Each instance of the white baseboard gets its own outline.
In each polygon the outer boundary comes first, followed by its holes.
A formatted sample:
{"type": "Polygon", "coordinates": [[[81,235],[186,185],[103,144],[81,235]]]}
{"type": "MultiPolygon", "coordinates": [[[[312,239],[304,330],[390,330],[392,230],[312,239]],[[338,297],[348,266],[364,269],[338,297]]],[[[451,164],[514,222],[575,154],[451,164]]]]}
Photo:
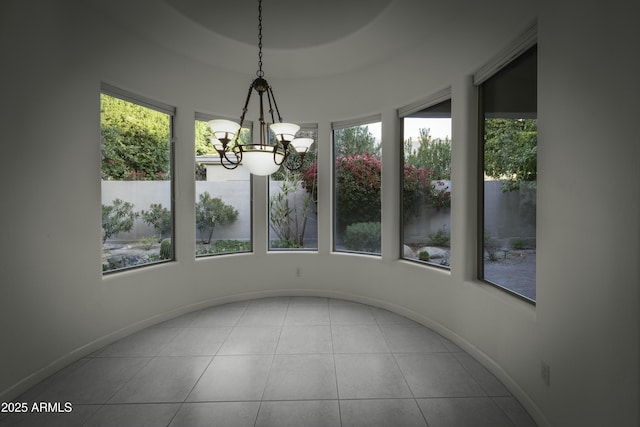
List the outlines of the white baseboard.
{"type": "Polygon", "coordinates": [[[528,412],[540,427],[550,425],[545,416],[522,388],[492,359],[472,344],[451,330],[427,317],[404,307],[382,300],[338,291],[321,289],[282,289],[251,292],[210,299],[178,308],[161,314],[155,315],[103,336],[56,359],[46,366],[34,372],[7,389],[0,393],[0,401],[8,401],[14,399],[54,373],[113,342],[145,328],[193,311],[227,303],[268,297],[285,296],[310,296],[323,297],[347,300],[366,304],[391,311],[415,321],[433,330],[450,340],[470,355],[499,379],[528,412]]]}

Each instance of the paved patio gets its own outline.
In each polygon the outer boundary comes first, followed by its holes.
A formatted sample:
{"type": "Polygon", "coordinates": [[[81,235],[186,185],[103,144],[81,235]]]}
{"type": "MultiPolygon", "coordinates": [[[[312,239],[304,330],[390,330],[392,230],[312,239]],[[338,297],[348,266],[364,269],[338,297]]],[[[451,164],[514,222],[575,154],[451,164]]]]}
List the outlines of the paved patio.
{"type": "Polygon", "coordinates": [[[536,253],[523,253],[516,255],[520,258],[515,259],[510,255],[507,261],[498,260],[497,262],[485,262],[485,279],[502,286],[512,291],[535,301],[536,297],[536,253]]]}

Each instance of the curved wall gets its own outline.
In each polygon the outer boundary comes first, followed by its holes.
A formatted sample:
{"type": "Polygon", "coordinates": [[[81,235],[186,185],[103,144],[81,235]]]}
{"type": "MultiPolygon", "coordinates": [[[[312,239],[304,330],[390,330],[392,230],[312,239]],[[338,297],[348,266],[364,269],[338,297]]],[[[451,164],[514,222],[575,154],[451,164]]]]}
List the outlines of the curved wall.
{"type": "MultiPolygon", "coordinates": [[[[638,270],[637,265],[639,193],[626,191],[627,210],[610,210],[625,190],[614,191],[600,183],[582,184],[592,177],[588,168],[597,166],[621,182],[639,182],[638,172],[630,162],[639,149],[626,143],[633,134],[623,126],[608,129],[616,135],[606,154],[616,165],[605,162],[599,146],[603,131],[595,121],[583,122],[585,116],[614,120],[598,108],[586,109],[582,93],[604,69],[589,70],[580,35],[590,41],[593,16],[585,13],[583,22],[574,22],[571,8],[539,7],[539,105],[541,128],[539,140],[538,305],[530,305],[474,280],[476,222],[475,91],[468,77],[531,23],[524,15],[501,26],[473,26],[440,44],[428,43],[430,55],[420,54],[420,43],[399,51],[396,57],[357,73],[305,80],[271,80],[286,120],[318,123],[320,174],[318,253],[266,253],[266,180],[254,180],[254,253],[194,260],[193,117],[196,112],[236,116],[252,75],[242,76],[211,68],[150,44],[82,6],[69,10],[52,1],[33,12],[21,2],[13,2],[2,12],[16,18],[0,24],[0,51],[10,60],[0,76],[6,87],[1,113],[4,153],[1,182],[13,182],[1,220],[7,226],[2,261],[4,298],[0,302],[3,327],[0,385],[3,401],[13,397],[57,369],[130,332],[187,311],[232,300],[274,295],[319,295],[356,300],[387,308],[430,326],[462,346],[501,379],[541,425],[593,425],[613,413],[621,426],[638,421],[638,270]],[[176,262],[103,276],[100,269],[99,97],[100,81],[176,106],[176,262]],[[452,267],[450,272],[398,260],[398,186],[400,146],[396,109],[446,88],[453,89],[453,136],[452,267]],[[331,253],[330,122],[382,113],[383,131],[383,257],[331,253]],[[595,261],[589,249],[590,239],[625,250],[615,256],[606,251],[595,261]],[[542,359],[552,366],[552,388],[546,388],[538,376],[542,359]],[[602,391],[614,386],[621,392],[615,398],[602,391]],[[578,56],[570,60],[563,54],[570,46],[578,56]],[[580,36],[565,34],[567,24],[580,36]],[[594,343],[613,352],[590,349],[594,343]],[[579,386],[587,375],[593,383],[579,386]],[[582,163],[573,167],[574,154],[582,163]],[[582,150],[573,148],[578,139],[582,150]]],[[[622,97],[622,116],[631,118],[634,103],[622,97]]],[[[621,70],[614,86],[633,81],[631,71],[621,70]]],[[[610,93],[599,93],[603,102],[615,100],[610,93]]]]}

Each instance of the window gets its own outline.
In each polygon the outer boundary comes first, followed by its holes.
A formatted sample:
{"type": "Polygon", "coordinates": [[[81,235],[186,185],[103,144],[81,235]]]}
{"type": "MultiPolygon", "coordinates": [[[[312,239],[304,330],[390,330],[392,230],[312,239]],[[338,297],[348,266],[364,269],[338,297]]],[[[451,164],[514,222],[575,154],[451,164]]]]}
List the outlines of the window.
{"type": "Polygon", "coordinates": [[[173,260],[173,211],[172,150],[172,121],[175,111],[172,107],[133,95],[103,84],[101,96],[101,174],[102,228],[103,248],[102,265],[103,273],[173,260]]]}
{"type": "MultiPolygon", "coordinates": [[[[303,158],[300,168],[292,171],[283,167],[269,177],[269,250],[312,250],[317,249],[317,175],[316,150],[312,145],[303,158]]],[[[310,138],[317,144],[317,125],[302,125],[300,130],[296,133],[296,138],[310,138]]]]}
{"type": "Polygon", "coordinates": [[[402,122],[403,139],[402,212],[402,258],[447,268],[450,264],[451,200],[451,100],[444,101],[404,116],[402,122]]]}
{"type": "Polygon", "coordinates": [[[334,251],[355,252],[381,255],[381,201],[380,197],[381,179],[381,123],[378,116],[374,119],[358,123],[340,124],[333,124],[334,178],[334,251]]]}
{"type": "MultiPolygon", "coordinates": [[[[197,113],[195,123],[196,198],[195,202],[196,244],[196,257],[252,251],[252,238],[251,179],[249,171],[241,165],[233,169],[228,169],[220,163],[220,158],[210,140],[212,133],[207,121],[217,117],[197,113]]],[[[245,121],[239,137],[240,142],[247,143],[252,140],[251,123],[245,121]]]]}
{"type": "Polygon", "coordinates": [[[480,278],[529,301],[536,301],[536,190],[537,166],[537,48],[533,46],[480,85],[480,102],[482,126],[482,141],[480,153],[483,176],[481,191],[482,208],[480,214],[482,221],[481,247],[480,278]]]}

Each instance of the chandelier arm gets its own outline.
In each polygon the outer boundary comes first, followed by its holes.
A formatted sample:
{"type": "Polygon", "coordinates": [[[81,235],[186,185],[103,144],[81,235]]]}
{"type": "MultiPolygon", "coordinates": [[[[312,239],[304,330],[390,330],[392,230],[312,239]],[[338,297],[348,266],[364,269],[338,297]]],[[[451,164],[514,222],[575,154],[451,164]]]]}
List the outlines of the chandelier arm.
{"type": "Polygon", "coordinates": [[[229,152],[226,149],[223,153],[223,156],[226,161],[230,164],[239,165],[242,161],[243,153],[242,149],[239,145],[235,145],[229,150],[235,154],[235,156],[236,160],[234,161],[228,157],[227,153],[229,152]]]}
{"type": "Polygon", "coordinates": [[[273,149],[273,159],[274,163],[278,166],[280,166],[286,162],[288,156],[286,152],[285,153],[283,157],[281,162],[277,162],[278,145],[275,145],[273,149]]]}
{"type": "MultiPolygon", "coordinates": [[[[276,100],[275,96],[271,87],[269,85],[267,90],[270,104],[271,107],[271,99],[273,99],[273,105],[275,106],[275,110],[278,116],[278,120],[281,124],[282,122],[282,118],[279,111],[276,100]]],[[[273,110],[271,110],[272,119],[275,124],[275,119],[273,119],[273,110]]]]}
{"type": "Polygon", "coordinates": [[[220,162],[223,167],[228,170],[232,170],[236,168],[240,165],[241,161],[241,155],[237,160],[239,161],[235,162],[231,161],[227,156],[225,150],[220,157],[220,162]],[[226,160],[226,164],[225,162],[224,160],[226,160]]]}
{"type": "Polygon", "coordinates": [[[236,145],[241,133],[247,111],[248,111],[248,107],[254,86],[253,82],[249,88],[248,92],[242,112],[239,125],[240,125],[240,128],[237,133],[233,141],[235,147],[236,145]]]}
{"type": "Polygon", "coordinates": [[[267,96],[269,105],[269,112],[271,117],[272,123],[276,123],[274,116],[274,110],[272,104],[273,93],[271,89],[271,86],[269,86],[266,92],[267,92],[267,96]]]}
{"type": "Polygon", "coordinates": [[[221,165],[226,169],[235,169],[242,163],[244,151],[252,154],[245,159],[252,165],[246,165],[250,172],[262,175],[264,171],[273,170],[270,168],[264,169],[263,160],[264,155],[254,155],[253,153],[263,153],[268,155],[268,150],[272,148],[273,162],[278,167],[283,165],[288,170],[298,170],[302,165],[302,155],[298,155],[290,140],[296,136],[294,135],[300,126],[282,123],[282,119],[273,90],[264,77],[262,43],[262,0],[258,0],[258,64],[257,77],[250,85],[240,119],[239,129],[235,134],[232,143],[228,146],[229,140],[225,138],[222,142],[222,148],[219,152],[221,165]],[[258,91],[260,108],[259,117],[259,143],[252,143],[257,139],[252,137],[251,143],[244,144],[240,143],[240,135],[248,109],[253,90],[258,91]],[[277,123],[280,128],[274,144],[270,143],[269,132],[265,123],[264,92],[267,92],[268,112],[274,127],[277,123]],[[233,160],[228,156],[231,151],[235,154],[233,160]]]}
{"type": "Polygon", "coordinates": [[[262,91],[258,91],[259,99],[260,112],[259,113],[259,121],[261,125],[265,125],[264,116],[263,95],[263,93],[262,91]]]}
{"type": "Polygon", "coordinates": [[[221,160],[221,164],[225,169],[229,170],[233,170],[237,168],[240,164],[238,163],[228,163],[232,166],[228,166],[228,164],[226,164],[221,160]]]}
{"type": "Polygon", "coordinates": [[[260,110],[259,117],[259,125],[260,129],[259,142],[261,147],[266,146],[267,144],[267,135],[268,133],[264,119],[263,93],[263,91],[258,91],[259,99],[260,110]]]}

